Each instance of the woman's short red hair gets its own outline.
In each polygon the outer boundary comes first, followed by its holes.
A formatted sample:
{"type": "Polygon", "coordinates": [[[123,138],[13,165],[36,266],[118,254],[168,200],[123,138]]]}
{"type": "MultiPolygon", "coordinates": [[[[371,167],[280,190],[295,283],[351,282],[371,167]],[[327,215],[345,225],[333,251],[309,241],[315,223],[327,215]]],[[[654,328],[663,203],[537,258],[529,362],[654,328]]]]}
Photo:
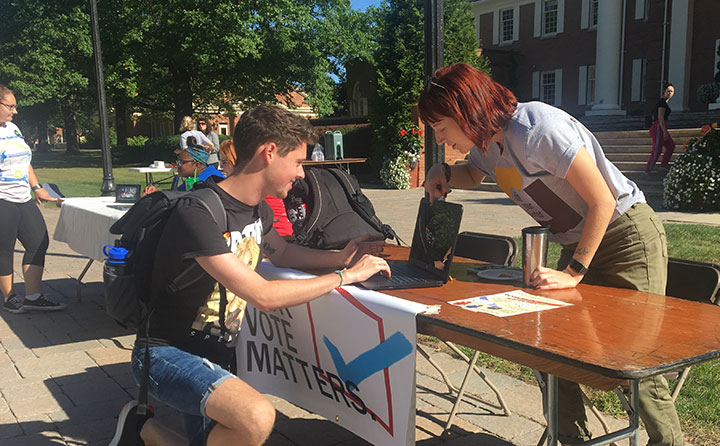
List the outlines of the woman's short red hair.
{"type": "Polygon", "coordinates": [[[421,119],[427,123],[435,123],[446,117],[453,119],[477,147],[484,152],[492,136],[502,129],[513,114],[517,106],[517,100],[511,91],[491,79],[488,75],[465,63],[456,63],[436,70],[432,79],[420,95],[418,102],[418,109],[421,119]]]}

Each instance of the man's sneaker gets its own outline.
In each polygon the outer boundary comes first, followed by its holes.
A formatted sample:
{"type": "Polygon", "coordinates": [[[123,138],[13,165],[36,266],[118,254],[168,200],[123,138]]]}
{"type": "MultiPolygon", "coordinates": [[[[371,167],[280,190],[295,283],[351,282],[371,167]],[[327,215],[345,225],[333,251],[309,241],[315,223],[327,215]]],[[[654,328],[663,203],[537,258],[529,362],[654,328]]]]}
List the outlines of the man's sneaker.
{"type": "Polygon", "coordinates": [[[118,417],[118,421],[115,434],[108,446],[142,446],[144,443],[140,436],[140,432],[144,423],[154,416],[154,410],[151,405],[147,407],[147,411],[145,415],[138,415],[136,411],[138,407],[138,401],[132,400],[124,405],[118,417]]]}
{"type": "Polygon", "coordinates": [[[16,294],[12,293],[4,302],[3,307],[6,311],[17,314],[22,313],[26,311],[23,304],[23,299],[19,298],[16,294]]]}
{"type": "Polygon", "coordinates": [[[23,307],[25,310],[48,311],[55,311],[62,310],[66,308],[66,304],[51,301],[41,294],[37,299],[33,300],[24,299],[23,307]]]}

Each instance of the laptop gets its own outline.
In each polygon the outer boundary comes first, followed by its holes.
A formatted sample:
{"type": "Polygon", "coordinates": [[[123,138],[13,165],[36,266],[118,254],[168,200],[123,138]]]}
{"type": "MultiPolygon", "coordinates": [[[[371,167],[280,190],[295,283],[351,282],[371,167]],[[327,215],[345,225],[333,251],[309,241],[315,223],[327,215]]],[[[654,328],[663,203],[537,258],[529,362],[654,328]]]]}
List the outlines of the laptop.
{"type": "Polygon", "coordinates": [[[440,286],[447,282],[462,217],[463,209],[462,205],[437,199],[431,207],[428,197],[424,197],[420,203],[408,262],[389,262],[391,270],[391,278],[378,274],[359,284],[367,289],[378,290],[435,287],[440,286]]]}
{"type": "Polygon", "coordinates": [[[109,204],[108,207],[119,210],[128,211],[133,205],[141,196],[141,186],[138,184],[117,184],[115,191],[115,204],[109,204]]]}

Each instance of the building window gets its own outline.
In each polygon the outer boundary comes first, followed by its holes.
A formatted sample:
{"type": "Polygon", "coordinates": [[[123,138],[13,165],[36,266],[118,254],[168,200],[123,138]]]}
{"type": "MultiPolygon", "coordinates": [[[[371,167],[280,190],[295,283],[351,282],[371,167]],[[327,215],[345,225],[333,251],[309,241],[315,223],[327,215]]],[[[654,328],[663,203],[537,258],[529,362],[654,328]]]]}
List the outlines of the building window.
{"type": "Polygon", "coordinates": [[[645,102],[645,97],[646,77],[647,63],[647,59],[632,59],[632,66],[631,89],[631,101],[638,102],[645,102]]]}
{"type": "Polygon", "coordinates": [[[510,42],[513,40],[514,32],[514,9],[510,8],[508,9],[500,10],[500,22],[501,42],[510,42]]]}
{"type": "Polygon", "coordinates": [[[555,71],[541,73],[541,94],[540,98],[542,101],[551,105],[555,105],[556,81],[555,71]]]}
{"type": "Polygon", "coordinates": [[[599,0],[590,0],[589,11],[589,26],[592,28],[596,28],[598,24],[598,18],[599,0]]]}
{"type": "Polygon", "coordinates": [[[586,95],[586,100],[587,104],[595,104],[595,94],[596,76],[595,71],[596,73],[596,68],[593,64],[593,66],[587,66],[587,72],[586,95]]]}
{"type": "Polygon", "coordinates": [[[544,0],[543,3],[543,14],[542,21],[543,31],[543,35],[558,33],[558,0],[544,0]]]}
{"type": "Polygon", "coordinates": [[[642,20],[647,19],[648,15],[648,4],[647,0],[635,0],[635,7],[634,18],[637,20],[642,20]]]}
{"type": "Polygon", "coordinates": [[[227,123],[222,122],[220,123],[219,124],[219,131],[221,135],[228,135],[229,133],[229,128],[227,123]]]}

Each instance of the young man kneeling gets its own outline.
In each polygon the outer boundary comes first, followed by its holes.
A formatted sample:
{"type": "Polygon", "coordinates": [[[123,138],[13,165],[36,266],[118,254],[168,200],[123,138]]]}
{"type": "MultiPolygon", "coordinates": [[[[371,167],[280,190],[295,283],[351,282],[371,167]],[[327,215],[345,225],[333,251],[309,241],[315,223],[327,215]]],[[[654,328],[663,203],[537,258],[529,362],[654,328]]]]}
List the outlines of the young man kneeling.
{"type": "Polygon", "coordinates": [[[277,106],[260,105],[243,114],[235,129],[234,140],[237,156],[235,168],[226,179],[219,182],[209,179],[206,184],[219,195],[227,214],[227,228],[219,228],[207,210],[193,200],[182,200],[171,213],[158,244],[153,273],[153,298],[156,303],[149,320],[148,337],[144,326],[139,331],[132,357],[132,370],[137,382],[141,383],[145,360],[145,346],[149,337],[150,353],[149,392],[153,397],[181,412],[185,425],[185,438],[152,419],[152,411],[143,416],[136,413],[137,401],[129,402],[120,413],[116,434],[110,445],[162,444],[261,445],[272,432],[276,410],[263,395],[228,371],[234,358],[234,346],[224,340],[236,338],[247,301],[265,312],[310,301],[341,285],[363,281],[376,273],[390,274],[387,262],[376,256],[382,249],[382,242],[366,242],[362,239],[352,240],[343,251],[320,251],[286,243],[272,227],[273,213],[263,199],[268,195],[284,198],[295,180],[304,177],[303,165],[307,143],[315,140],[315,131],[308,121],[277,106]],[[264,254],[277,266],[304,269],[339,269],[335,272],[309,279],[267,281],[255,271],[264,254]],[[218,282],[227,289],[224,314],[219,314],[221,291],[218,282]]]}

